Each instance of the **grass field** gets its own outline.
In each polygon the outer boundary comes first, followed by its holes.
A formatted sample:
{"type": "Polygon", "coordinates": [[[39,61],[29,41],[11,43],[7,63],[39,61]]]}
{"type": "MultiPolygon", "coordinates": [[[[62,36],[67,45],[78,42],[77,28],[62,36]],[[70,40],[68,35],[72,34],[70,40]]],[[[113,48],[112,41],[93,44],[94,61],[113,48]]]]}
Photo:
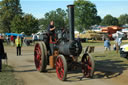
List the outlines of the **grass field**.
{"type": "MultiPolygon", "coordinates": [[[[111,78],[116,77],[120,75],[126,70],[128,70],[128,60],[119,56],[121,55],[119,53],[115,53],[117,52],[112,50],[110,51],[104,51],[104,47],[104,42],[102,41],[88,41],[90,42],[82,43],[83,48],[84,47],[89,46],[94,46],[99,48],[100,49],[95,49],[95,50],[99,50],[101,51],[98,51],[90,54],[93,56],[95,63],[95,77],[93,78],[106,78],[104,77],[111,78]],[[101,49],[103,49],[102,51],[101,49]]],[[[123,40],[122,43],[123,44],[121,45],[128,44],[128,40],[123,40]]],[[[109,42],[111,43],[111,48],[112,48],[115,42],[113,41],[109,42]]]]}
{"type": "MultiPolygon", "coordinates": [[[[85,43],[82,43],[83,46],[104,46],[104,41],[89,41],[85,43]]],[[[122,46],[124,44],[128,44],[128,40],[122,40],[122,46]]],[[[114,41],[110,41],[112,47],[114,44],[116,43],[114,41]]]]}
{"type": "Polygon", "coordinates": [[[116,77],[122,74],[124,74],[122,73],[126,70],[128,70],[128,60],[124,58],[120,57],[120,54],[115,52],[116,51],[105,51],[107,52],[103,52],[99,53],[100,52],[96,53],[93,53],[92,55],[95,61],[95,71],[96,75],[95,73],[95,78],[106,78],[104,77],[111,78],[116,77]],[[101,73],[98,73],[99,72],[101,73]]]}
{"type": "Polygon", "coordinates": [[[2,68],[2,72],[0,72],[0,85],[23,85],[23,84],[20,80],[16,79],[14,73],[13,72],[13,68],[11,66],[3,65],[2,68]]]}
{"type": "MultiPolygon", "coordinates": [[[[117,64],[118,67],[118,63],[119,64],[123,66],[127,66],[128,69],[128,61],[128,60],[124,58],[120,57],[120,53],[118,52],[117,54],[117,52],[112,50],[110,51],[104,51],[104,49],[100,52],[95,52],[91,54],[94,58],[96,62],[96,65],[99,66],[103,66],[103,67],[107,65],[108,64],[110,64],[110,66],[114,64],[113,63],[117,64]],[[127,65],[123,65],[126,64],[127,64],[127,65]]],[[[81,45],[85,46],[89,45],[90,46],[91,45],[99,47],[102,47],[100,46],[104,47],[104,43],[102,42],[96,42],[94,43],[84,43],[81,45]]],[[[122,46],[124,44],[128,44],[128,40],[123,40],[122,42],[122,46]]],[[[116,42],[113,41],[111,41],[111,45],[112,45],[116,42]]],[[[97,48],[96,50],[98,50],[97,48]]]]}
{"type": "Polygon", "coordinates": [[[123,61],[123,63],[127,63],[128,65],[128,60],[119,56],[121,55],[115,51],[105,51],[103,52],[99,52],[101,53],[97,52],[93,53],[92,54],[95,60],[101,60],[99,61],[105,60],[109,60],[107,59],[114,61],[123,61]]]}

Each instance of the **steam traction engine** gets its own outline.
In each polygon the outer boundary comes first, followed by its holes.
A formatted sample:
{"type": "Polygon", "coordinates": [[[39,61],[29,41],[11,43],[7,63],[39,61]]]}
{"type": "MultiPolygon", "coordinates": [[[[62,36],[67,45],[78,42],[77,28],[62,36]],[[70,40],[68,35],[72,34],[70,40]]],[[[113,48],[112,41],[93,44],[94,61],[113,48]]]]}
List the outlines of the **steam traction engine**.
{"type": "MultiPolygon", "coordinates": [[[[68,31],[60,30],[56,33],[56,38],[52,39],[52,36],[49,36],[49,33],[47,32],[43,34],[44,38],[43,41],[39,42],[38,41],[35,45],[34,54],[34,58],[36,69],[40,72],[45,72],[46,70],[47,65],[49,65],[54,68],[55,66],[56,70],[57,76],[60,80],[66,80],[67,72],[69,70],[74,68],[75,67],[80,67],[78,66],[77,65],[78,61],[77,60],[78,56],[80,55],[82,51],[82,47],[80,42],[76,40],[75,41],[74,34],[74,5],[68,5],[69,17],[69,29],[68,31]]],[[[93,76],[94,68],[94,61],[92,57],[86,52],[85,52],[82,57],[81,62],[79,64],[81,68],[83,73],[83,77],[91,77],[93,76]]]]}

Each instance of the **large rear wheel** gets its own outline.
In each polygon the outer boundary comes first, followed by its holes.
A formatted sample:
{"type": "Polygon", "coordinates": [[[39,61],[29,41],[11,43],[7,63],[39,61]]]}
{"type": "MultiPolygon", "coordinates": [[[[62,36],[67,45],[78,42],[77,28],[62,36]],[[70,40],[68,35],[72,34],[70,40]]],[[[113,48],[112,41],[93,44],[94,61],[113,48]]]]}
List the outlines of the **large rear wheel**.
{"type": "Polygon", "coordinates": [[[56,61],[56,72],[59,79],[63,81],[66,80],[67,72],[67,63],[65,57],[62,55],[58,55],[56,61]]]}
{"type": "Polygon", "coordinates": [[[94,73],[94,68],[95,66],[93,57],[88,54],[84,54],[81,60],[82,66],[82,68],[83,76],[89,78],[89,77],[92,78],[94,73]]]}
{"type": "Polygon", "coordinates": [[[44,42],[39,42],[35,44],[34,55],[34,60],[36,68],[38,71],[42,72],[46,71],[47,61],[47,50],[44,42]]]}

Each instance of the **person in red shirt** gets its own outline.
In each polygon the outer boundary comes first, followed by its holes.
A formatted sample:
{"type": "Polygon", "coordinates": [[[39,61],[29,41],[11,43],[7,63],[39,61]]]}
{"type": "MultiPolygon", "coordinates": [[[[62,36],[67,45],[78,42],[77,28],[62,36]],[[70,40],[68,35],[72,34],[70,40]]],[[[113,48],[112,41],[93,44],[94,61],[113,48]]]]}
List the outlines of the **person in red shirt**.
{"type": "Polygon", "coordinates": [[[11,35],[10,40],[13,41],[14,39],[13,35],[11,35]]]}
{"type": "Polygon", "coordinates": [[[11,41],[11,45],[14,45],[14,37],[15,36],[11,35],[10,40],[11,41]]]}

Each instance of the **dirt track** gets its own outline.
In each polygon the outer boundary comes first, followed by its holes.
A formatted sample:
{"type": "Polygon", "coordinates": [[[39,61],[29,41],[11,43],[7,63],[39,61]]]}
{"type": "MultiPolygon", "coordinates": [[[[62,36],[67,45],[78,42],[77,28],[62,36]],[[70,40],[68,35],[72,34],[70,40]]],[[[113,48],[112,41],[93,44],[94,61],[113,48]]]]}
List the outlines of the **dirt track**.
{"type": "MultiPolygon", "coordinates": [[[[103,72],[99,71],[96,71],[94,78],[95,79],[91,79],[85,78],[81,80],[80,79],[82,75],[81,73],[68,74],[67,81],[64,82],[59,80],[56,75],[56,74],[55,70],[53,70],[49,69],[47,73],[41,73],[36,71],[33,60],[33,47],[23,47],[22,50],[22,56],[16,56],[15,47],[5,47],[5,49],[8,54],[9,61],[8,59],[9,65],[10,65],[14,67],[14,71],[16,75],[17,78],[23,80],[25,85],[127,85],[128,83],[128,70],[123,70],[121,74],[117,76],[110,78],[105,77],[107,76],[98,76],[104,74],[103,72]]],[[[109,75],[112,76],[114,75],[109,75]]],[[[98,69],[100,70],[100,68],[98,69]]]]}

